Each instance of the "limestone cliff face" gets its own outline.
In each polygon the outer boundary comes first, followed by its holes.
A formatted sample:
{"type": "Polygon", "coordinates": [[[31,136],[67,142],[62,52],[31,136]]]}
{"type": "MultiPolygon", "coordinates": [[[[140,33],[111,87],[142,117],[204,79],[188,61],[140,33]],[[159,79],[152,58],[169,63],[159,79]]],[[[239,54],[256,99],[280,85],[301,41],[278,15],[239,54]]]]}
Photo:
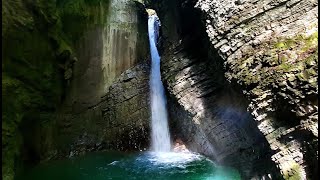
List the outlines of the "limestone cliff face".
{"type": "Polygon", "coordinates": [[[70,107],[73,112],[80,112],[100,102],[102,97],[108,92],[109,88],[118,76],[124,71],[142,61],[145,61],[149,53],[148,49],[146,16],[141,18],[143,11],[133,1],[127,0],[110,0],[108,9],[98,8],[96,13],[100,13],[101,19],[102,22],[84,30],[84,35],[79,38],[76,44],[75,54],[78,58],[78,61],[74,63],[72,78],[70,82],[70,89],[67,93],[66,105],[70,107]]]}
{"type": "Polygon", "coordinates": [[[183,140],[190,150],[204,154],[219,163],[232,166],[238,168],[245,179],[256,176],[261,177],[268,174],[277,175],[274,171],[275,167],[271,160],[271,153],[266,140],[259,131],[250,113],[246,110],[248,102],[241,92],[239,87],[233,84],[228,83],[224,76],[222,60],[211,48],[203,26],[200,20],[201,17],[199,11],[195,11],[191,4],[184,4],[183,6],[177,2],[170,2],[158,4],[158,11],[162,24],[162,45],[160,45],[162,61],[161,67],[162,77],[168,92],[168,108],[171,125],[171,131],[174,138],[183,140]],[[174,12],[176,16],[168,16],[166,15],[174,12]],[[170,24],[176,24],[175,28],[171,27],[170,24]],[[166,3],[171,5],[166,7],[166,3]]]}
{"type": "Polygon", "coordinates": [[[250,99],[249,109],[257,122],[259,130],[265,135],[271,148],[275,151],[272,160],[276,163],[284,178],[294,177],[307,178],[311,179],[317,177],[317,172],[314,168],[316,164],[311,157],[317,159],[316,147],[318,134],[318,105],[317,99],[318,89],[317,85],[318,47],[317,43],[318,37],[318,2],[313,0],[301,1],[292,0],[286,1],[213,1],[199,0],[195,6],[202,10],[205,16],[207,33],[214,47],[225,61],[226,71],[226,77],[231,81],[235,81],[243,86],[244,92],[250,99]]]}
{"type": "Polygon", "coordinates": [[[23,168],[24,163],[35,164],[48,159],[78,155],[90,151],[107,149],[128,150],[142,150],[148,147],[149,118],[148,91],[148,66],[147,16],[141,4],[128,0],[102,0],[90,1],[82,0],[24,1],[3,1],[2,41],[3,47],[3,100],[2,143],[3,154],[2,166],[3,178],[10,180],[23,168]]]}
{"type": "Polygon", "coordinates": [[[219,163],[236,167],[241,171],[246,178],[254,173],[258,176],[268,172],[266,171],[274,168],[271,162],[267,144],[265,140],[258,130],[251,115],[246,111],[247,101],[236,89],[228,84],[217,77],[212,68],[209,61],[199,62],[199,59],[182,52],[176,53],[168,51],[169,54],[163,54],[163,78],[167,83],[167,87],[170,94],[168,103],[172,132],[175,138],[182,139],[187,145],[190,150],[204,154],[219,163]],[[265,170],[257,166],[263,162],[265,170]]]}
{"type": "Polygon", "coordinates": [[[149,119],[150,115],[149,94],[149,64],[141,63],[126,70],[116,78],[112,85],[109,87],[108,92],[102,99],[100,103],[80,113],[58,114],[57,121],[58,128],[55,136],[59,141],[54,143],[56,144],[56,155],[61,156],[66,156],[70,157],[83,154],[87,152],[101,150],[109,149],[125,151],[146,150],[149,146],[149,119]]]}
{"type": "MultiPolygon", "coordinates": [[[[317,66],[318,62],[317,39],[317,10],[318,2],[314,1],[212,1],[201,0],[197,1],[184,1],[164,2],[156,4],[163,26],[163,55],[162,72],[170,97],[170,101],[177,106],[172,112],[172,118],[176,132],[185,137],[186,143],[189,147],[213,156],[218,153],[218,157],[232,157],[232,152],[239,154],[242,160],[251,159],[240,154],[244,146],[236,138],[245,139],[246,135],[242,134],[234,137],[228,135],[250,129],[255,136],[264,135],[267,141],[267,147],[261,148],[270,153],[271,159],[285,179],[292,178],[313,179],[317,177],[316,165],[317,153],[317,116],[318,112],[317,99],[318,90],[317,85],[317,66]],[[247,108],[252,116],[236,116],[225,118],[218,117],[220,110],[228,107],[233,108],[238,107],[238,112],[245,113],[247,108]],[[242,90],[249,101],[248,103],[239,103],[242,99],[228,92],[229,88],[242,90]],[[234,149],[228,150],[229,146],[226,140],[230,138],[233,143],[234,149]],[[257,129],[262,133],[254,133],[257,129]],[[170,12],[175,15],[169,17],[170,12]],[[228,125],[239,127],[232,128],[228,125]],[[255,124],[255,128],[250,125],[255,124]],[[219,150],[214,151],[214,147],[219,150]]],[[[254,146],[249,142],[254,142],[256,138],[249,137],[244,143],[249,147],[254,146]]],[[[268,174],[274,171],[272,167],[264,172],[268,174]]],[[[256,175],[248,173],[251,178],[256,175]]],[[[259,155],[256,151],[252,156],[259,155]]]]}
{"type": "MultiPolygon", "coordinates": [[[[146,149],[148,144],[148,125],[149,120],[148,97],[148,53],[146,18],[146,14],[141,5],[128,0],[110,0],[107,6],[103,6],[101,1],[89,11],[96,15],[84,21],[73,22],[73,26],[80,26],[82,33],[73,39],[74,45],[71,52],[65,51],[66,56],[72,57],[69,65],[65,69],[64,75],[66,80],[64,99],[51,120],[50,131],[45,130],[49,127],[38,127],[35,133],[30,132],[34,138],[42,135],[44,140],[37,139],[43,150],[39,153],[42,159],[46,159],[78,155],[91,151],[109,149],[124,150],[139,150],[146,149]]],[[[61,7],[68,8],[68,3],[72,6],[75,2],[67,2],[61,7]]],[[[66,18],[72,18],[74,14],[65,14],[66,18]]]]}
{"type": "Polygon", "coordinates": [[[111,0],[107,9],[97,11],[103,18],[101,23],[96,24],[90,28],[86,28],[84,33],[77,42],[74,53],[77,59],[73,66],[72,75],[67,86],[66,97],[56,119],[57,124],[60,128],[59,139],[63,142],[58,145],[63,146],[63,150],[57,154],[72,154],[83,153],[95,147],[94,143],[98,143],[105,148],[109,149],[128,150],[135,150],[142,149],[141,142],[146,149],[147,140],[148,124],[149,119],[148,114],[149,111],[146,103],[148,98],[148,81],[146,67],[141,68],[135,66],[141,63],[146,66],[149,53],[148,49],[147,22],[147,15],[141,4],[128,0],[111,0]],[[123,78],[125,71],[134,67],[130,76],[134,76],[122,82],[119,78],[123,78]],[[76,141],[81,141],[83,147],[77,146],[70,147],[69,144],[76,141]],[[139,143],[132,139],[137,136],[141,136],[139,143]],[[142,71],[144,76],[135,74],[136,70],[142,71]],[[113,90],[117,87],[118,91],[113,90]],[[129,133],[132,138],[128,137],[129,133]],[[115,86],[117,83],[119,87],[115,86]]]}

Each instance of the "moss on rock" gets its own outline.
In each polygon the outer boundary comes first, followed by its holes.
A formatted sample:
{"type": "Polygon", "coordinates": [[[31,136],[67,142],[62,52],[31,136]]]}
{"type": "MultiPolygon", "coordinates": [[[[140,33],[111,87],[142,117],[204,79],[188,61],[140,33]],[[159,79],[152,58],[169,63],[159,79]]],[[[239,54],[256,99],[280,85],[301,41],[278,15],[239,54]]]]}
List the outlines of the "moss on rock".
{"type": "MultiPolygon", "coordinates": [[[[3,78],[2,87],[3,106],[2,110],[3,114],[2,119],[2,146],[3,152],[2,167],[3,179],[8,180],[14,179],[16,172],[21,169],[20,165],[22,159],[21,154],[23,143],[29,143],[23,141],[21,129],[25,129],[26,123],[22,122],[32,119],[32,123],[38,124],[45,121],[45,129],[53,129],[52,116],[61,100],[64,90],[64,83],[63,72],[65,69],[58,67],[74,55],[73,51],[77,41],[87,29],[95,25],[101,25],[106,22],[106,18],[109,0],[83,0],[79,1],[75,0],[49,0],[24,1],[20,0],[10,1],[6,1],[2,0],[3,5],[2,40],[3,47],[2,64],[2,74],[3,78]],[[38,116],[37,114],[47,114],[49,119],[38,116]]],[[[44,146],[51,145],[52,138],[47,138],[44,146]]],[[[41,144],[34,148],[41,148],[41,144]]]]}
{"type": "MultiPolygon", "coordinates": [[[[288,129],[292,127],[292,131],[305,128],[309,130],[314,136],[313,138],[318,138],[317,133],[314,133],[313,128],[318,126],[311,125],[317,123],[317,102],[316,98],[318,93],[317,79],[318,65],[318,31],[312,34],[306,35],[299,34],[292,37],[278,37],[261,43],[253,48],[250,44],[242,53],[243,58],[228,60],[227,78],[236,81],[244,87],[246,93],[251,100],[250,107],[258,121],[267,122],[269,116],[277,119],[276,123],[271,124],[275,129],[284,127],[288,129]],[[313,122],[304,126],[303,121],[313,122]]],[[[292,164],[292,167],[285,171],[287,161],[279,163],[282,174],[285,179],[300,179],[306,176],[304,169],[301,169],[301,162],[292,164]]],[[[281,134],[269,132],[267,127],[261,127],[266,135],[272,148],[277,149],[282,145],[275,143],[278,140],[283,140],[286,136],[285,128],[281,134]]],[[[313,166],[311,161],[305,163],[306,167],[313,166]]],[[[283,143],[283,149],[289,148],[286,143],[283,143]]],[[[317,158],[317,153],[310,155],[317,158]]],[[[295,155],[288,154],[289,159],[295,155]]]]}
{"type": "Polygon", "coordinates": [[[233,62],[230,66],[231,71],[226,74],[231,79],[236,79],[241,84],[246,85],[249,89],[252,84],[258,84],[262,89],[266,89],[271,86],[276,87],[282,86],[279,82],[296,80],[290,75],[297,76],[298,81],[308,82],[311,89],[317,89],[316,82],[311,79],[317,76],[318,52],[318,47],[317,43],[318,37],[318,32],[316,32],[311,35],[306,37],[307,36],[298,35],[291,38],[283,38],[263,43],[258,47],[256,51],[248,51],[242,59],[233,62]]]}

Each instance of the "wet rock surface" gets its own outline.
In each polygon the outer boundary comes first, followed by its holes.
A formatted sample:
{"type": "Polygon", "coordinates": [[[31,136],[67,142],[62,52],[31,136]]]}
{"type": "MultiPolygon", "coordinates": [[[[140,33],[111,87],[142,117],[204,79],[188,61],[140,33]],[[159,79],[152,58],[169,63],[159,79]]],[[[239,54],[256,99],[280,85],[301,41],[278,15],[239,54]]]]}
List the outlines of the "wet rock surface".
{"type": "MultiPolygon", "coordinates": [[[[72,77],[66,91],[66,99],[64,103],[67,108],[71,108],[74,113],[78,113],[89,107],[97,104],[101,99],[108,92],[109,88],[122,72],[132,67],[145,60],[149,53],[147,31],[147,13],[142,9],[142,4],[136,3],[130,0],[110,0],[109,5],[106,9],[101,9],[96,12],[105,17],[98,20],[102,21],[97,23],[93,28],[87,28],[82,37],[78,39],[75,49],[75,53],[79,59],[74,64],[72,73],[72,77]]],[[[68,77],[70,71],[67,71],[65,76],[68,77]]]]}
{"type": "Polygon", "coordinates": [[[149,109],[148,105],[149,93],[148,85],[149,67],[147,61],[149,52],[147,30],[147,14],[141,4],[128,0],[111,0],[107,10],[99,10],[100,14],[107,16],[99,21],[95,27],[87,30],[79,41],[75,49],[76,53],[80,58],[74,63],[73,74],[70,83],[66,90],[66,98],[58,114],[57,123],[59,127],[58,140],[57,146],[61,147],[59,153],[62,157],[68,154],[74,156],[90,151],[110,149],[125,151],[144,150],[148,147],[149,121],[149,109]]]}

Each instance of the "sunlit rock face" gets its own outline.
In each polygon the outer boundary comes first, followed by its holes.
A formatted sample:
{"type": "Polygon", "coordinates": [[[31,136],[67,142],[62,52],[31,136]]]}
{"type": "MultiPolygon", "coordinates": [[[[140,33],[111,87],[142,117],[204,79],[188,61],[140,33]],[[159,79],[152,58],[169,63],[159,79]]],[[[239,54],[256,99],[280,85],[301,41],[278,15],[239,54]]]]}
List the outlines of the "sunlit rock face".
{"type": "Polygon", "coordinates": [[[32,1],[6,1],[4,8],[3,34],[4,54],[3,72],[4,78],[3,94],[6,98],[4,111],[2,133],[4,138],[3,145],[4,154],[3,167],[4,179],[13,179],[15,174],[23,165],[22,160],[29,166],[50,159],[74,156],[88,152],[106,149],[129,150],[143,150],[148,147],[149,119],[148,91],[149,69],[148,60],[149,52],[147,28],[147,14],[142,5],[133,1],[111,1],[107,0],[87,1],[69,0],[49,1],[41,0],[36,2],[32,1]]]}
{"type": "Polygon", "coordinates": [[[89,151],[95,151],[104,149],[131,150],[145,150],[148,146],[149,130],[149,111],[148,106],[149,87],[148,83],[149,77],[148,64],[149,48],[147,32],[147,14],[143,6],[135,1],[127,0],[103,0],[89,1],[67,0],[47,1],[43,0],[35,1],[28,1],[18,0],[5,2],[3,8],[3,52],[3,97],[5,97],[2,120],[3,150],[3,179],[10,180],[14,179],[15,174],[25,165],[30,166],[49,159],[83,154],[89,151]]]}
{"type": "MultiPolygon", "coordinates": [[[[317,178],[317,160],[318,128],[317,73],[318,69],[317,30],[318,2],[310,0],[304,1],[225,1],[221,0],[211,1],[204,0],[194,1],[172,1],[164,3],[158,3],[158,13],[163,23],[163,37],[164,43],[163,56],[168,56],[167,61],[164,61],[162,70],[171,98],[171,102],[181,106],[172,106],[173,120],[177,127],[182,124],[198,124],[197,130],[182,128],[183,134],[191,139],[187,145],[200,141],[194,139],[211,139],[211,146],[214,139],[206,135],[207,130],[200,128],[204,121],[215,122],[211,119],[219,119],[217,115],[212,118],[206,114],[201,122],[201,113],[215,112],[209,109],[219,109],[222,113],[224,109],[240,109],[253,115],[249,119],[256,121],[255,127],[265,136],[268,143],[266,149],[272,149],[271,159],[278,167],[278,171],[283,178],[317,178]],[[248,104],[237,105],[241,99],[228,100],[222,96],[233,97],[226,89],[235,89],[237,83],[240,89],[247,96],[248,104]],[[205,26],[201,31],[204,35],[197,36],[197,27],[205,26]],[[208,39],[210,46],[205,46],[206,42],[195,41],[195,39],[208,39]],[[206,61],[208,52],[202,51],[208,47],[210,60],[206,61]],[[226,78],[229,86],[217,78],[226,78]],[[195,134],[202,132],[201,138],[196,138],[195,134]],[[190,11],[197,12],[192,15],[185,13],[190,11]],[[200,59],[193,53],[202,54],[200,59]],[[220,105],[219,99],[224,102],[224,106],[220,105]],[[205,76],[210,76],[213,80],[205,76]]],[[[197,148],[206,147],[208,154],[213,154],[213,148],[206,143],[194,143],[197,148]]],[[[224,126],[216,130],[209,130],[211,134],[220,134],[224,126]]],[[[223,140],[215,146],[228,149],[223,140]]],[[[204,128],[209,129],[210,125],[205,123],[204,128]]],[[[227,123],[225,119],[221,122],[227,123]]],[[[193,127],[186,125],[182,127],[193,127]]],[[[226,114],[235,114],[231,112],[226,114]]],[[[238,114],[237,118],[241,119],[238,114]]]]}
{"type": "Polygon", "coordinates": [[[96,9],[99,19],[93,26],[86,28],[83,36],[79,38],[76,46],[75,53],[77,60],[74,64],[72,77],[67,87],[66,98],[61,109],[58,113],[57,123],[60,128],[58,135],[60,150],[58,154],[73,156],[90,151],[105,149],[130,150],[142,150],[147,148],[148,136],[149,109],[148,106],[148,67],[147,63],[149,54],[147,30],[147,14],[141,4],[128,0],[111,0],[107,8],[100,7],[96,9]]]}
{"type": "Polygon", "coordinates": [[[70,107],[73,112],[80,112],[100,102],[102,97],[108,92],[109,88],[118,76],[124,71],[142,61],[146,60],[146,56],[148,55],[148,43],[146,35],[147,32],[145,19],[138,18],[142,13],[138,7],[133,1],[127,0],[110,0],[108,8],[98,8],[96,13],[101,14],[100,23],[91,28],[88,28],[83,36],[79,38],[76,49],[76,56],[78,57],[78,61],[74,63],[73,76],[70,83],[70,90],[67,96],[66,105],[70,107]]]}

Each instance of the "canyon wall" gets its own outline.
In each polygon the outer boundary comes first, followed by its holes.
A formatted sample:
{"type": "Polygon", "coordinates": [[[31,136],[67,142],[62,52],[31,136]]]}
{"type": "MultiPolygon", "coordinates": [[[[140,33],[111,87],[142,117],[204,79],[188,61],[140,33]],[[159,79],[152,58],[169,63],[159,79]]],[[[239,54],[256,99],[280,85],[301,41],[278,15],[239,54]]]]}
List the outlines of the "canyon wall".
{"type": "Polygon", "coordinates": [[[274,152],[272,159],[276,164],[284,178],[291,178],[296,177],[314,179],[318,176],[316,170],[317,148],[318,126],[318,104],[317,100],[318,90],[317,83],[318,47],[317,43],[318,37],[318,2],[311,0],[301,1],[297,0],[279,1],[206,1],[199,0],[195,6],[202,10],[205,16],[206,30],[210,40],[221,57],[225,60],[226,76],[229,81],[235,81],[243,86],[243,91],[250,99],[249,109],[257,122],[259,130],[265,135],[271,148],[274,152]]]}
{"type": "Polygon", "coordinates": [[[16,172],[22,168],[22,153],[24,144],[23,125],[30,124],[40,124],[48,121],[61,101],[61,97],[64,90],[63,86],[64,84],[63,70],[59,69],[59,64],[64,62],[59,56],[60,52],[65,48],[64,44],[64,40],[59,33],[60,30],[55,2],[51,1],[40,1],[37,3],[26,1],[15,0],[17,1],[2,1],[2,15],[3,19],[2,24],[2,96],[2,160],[2,179],[13,179],[16,172]],[[54,41],[58,39],[61,41],[54,41]]]}
{"type": "Polygon", "coordinates": [[[123,0],[110,0],[108,9],[104,9],[101,7],[96,9],[96,13],[100,14],[98,23],[89,28],[85,28],[83,36],[79,37],[77,41],[74,54],[78,57],[74,64],[72,76],[67,94],[66,105],[71,107],[73,112],[80,112],[91,106],[96,105],[107,92],[109,88],[116,78],[124,71],[134,66],[139,62],[145,61],[149,53],[148,48],[146,14],[143,14],[144,9],[133,1],[123,0]],[[146,16],[141,18],[144,15],[146,16]]]}
{"type": "Polygon", "coordinates": [[[91,151],[106,150],[136,151],[149,149],[149,121],[150,115],[149,92],[149,77],[149,64],[141,63],[133,67],[126,70],[116,78],[112,85],[109,87],[108,92],[97,105],[90,107],[85,111],[80,113],[58,114],[56,118],[57,127],[55,137],[57,140],[52,141],[54,148],[53,156],[64,157],[66,156],[71,157],[84,154],[91,151]]]}
{"type": "Polygon", "coordinates": [[[95,146],[94,142],[103,145],[104,149],[113,149],[124,150],[143,149],[139,146],[130,146],[135,143],[129,136],[145,136],[140,138],[146,148],[148,127],[149,117],[148,119],[149,110],[147,101],[148,97],[148,72],[149,55],[147,27],[147,15],[142,5],[133,1],[127,0],[111,0],[107,9],[98,11],[104,18],[100,20],[101,22],[90,28],[85,29],[83,36],[77,41],[74,53],[77,58],[73,65],[72,72],[66,92],[66,98],[58,112],[56,120],[60,132],[58,138],[64,141],[58,146],[64,146],[64,150],[68,151],[60,154],[77,154],[75,151],[83,153],[95,146]],[[69,143],[82,141],[81,151],[74,146],[70,149],[69,143]],[[132,71],[126,81],[122,79],[128,69],[132,71]],[[147,131],[141,132],[141,128],[147,131]],[[142,72],[134,72],[138,70],[142,72]],[[117,142],[115,137],[118,137],[117,142]]]}
{"type": "Polygon", "coordinates": [[[3,96],[2,147],[3,151],[2,170],[4,179],[14,179],[15,174],[20,173],[26,165],[31,166],[46,160],[73,156],[82,154],[86,152],[109,149],[122,150],[145,150],[149,145],[149,92],[149,55],[147,25],[147,15],[142,5],[138,2],[127,0],[103,0],[91,1],[83,0],[23,1],[3,1],[2,43],[3,47],[3,96]]]}
{"type": "Polygon", "coordinates": [[[168,108],[173,140],[181,139],[190,150],[204,154],[220,164],[232,166],[237,168],[245,179],[253,177],[267,177],[269,173],[272,177],[277,177],[276,168],[274,164],[271,160],[271,151],[265,138],[259,131],[255,122],[252,116],[246,109],[249,103],[245,97],[241,92],[241,88],[235,84],[229,83],[224,76],[223,65],[223,61],[210,45],[205,30],[205,26],[202,24],[200,11],[196,11],[191,4],[186,4],[182,7],[178,2],[171,1],[158,4],[158,11],[162,24],[162,36],[160,40],[159,48],[161,52],[162,61],[161,65],[162,77],[168,93],[168,108]]]}
{"type": "MultiPolygon", "coordinates": [[[[317,43],[318,37],[317,30],[318,2],[314,1],[222,1],[212,1],[200,0],[198,1],[164,1],[153,4],[157,7],[163,26],[163,51],[162,74],[167,87],[171,103],[175,105],[170,108],[174,128],[173,132],[184,139],[187,146],[212,157],[216,159],[223,158],[222,163],[238,166],[247,178],[253,178],[273,172],[273,178],[277,178],[277,171],[283,178],[314,179],[318,176],[316,170],[318,126],[317,85],[317,72],[318,56],[317,43]],[[261,166],[266,170],[261,174],[256,170],[250,172],[250,163],[254,157],[265,157],[273,162],[270,168],[261,166]],[[260,147],[265,150],[260,152],[252,151],[249,157],[242,156],[243,149],[256,148],[260,147]],[[234,160],[232,153],[237,154],[237,163],[227,161],[228,157],[234,160]],[[240,132],[249,130],[255,135],[248,135],[240,132]],[[259,139],[259,134],[266,138],[259,139]],[[257,129],[261,133],[254,133],[257,129]],[[274,164],[278,170],[274,171],[274,164]],[[250,112],[252,117],[245,113],[250,112]],[[210,48],[206,53],[205,48],[210,48]],[[239,92],[246,96],[240,96],[239,92]]],[[[262,165],[252,163],[257,168],[262,165]]]]}

